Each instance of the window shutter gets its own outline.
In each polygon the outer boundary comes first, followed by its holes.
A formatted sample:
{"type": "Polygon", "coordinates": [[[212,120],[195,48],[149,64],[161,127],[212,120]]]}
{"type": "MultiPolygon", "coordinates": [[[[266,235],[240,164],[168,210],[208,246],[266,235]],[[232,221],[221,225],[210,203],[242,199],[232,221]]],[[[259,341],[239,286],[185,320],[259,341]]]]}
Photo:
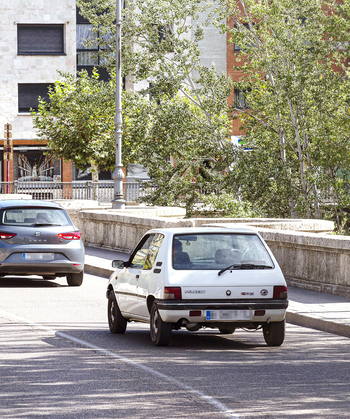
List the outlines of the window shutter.
{"type": "Polygon", "coordinates": [[[31,108],[37,110],[38,106],[38,98],[39,96],[47,102],[49,101],[48,90],[50,84],[18,84],[18,101],[19,113],[23,113],[30,112],[31,108]]]}
{"type": "Polygon", "coordinates": [[[41,55],[64,54],[63,30],[63,25],[59,25],[18,25],[18,54],[24,54],[33,55],[37,54],[41,55]]]}

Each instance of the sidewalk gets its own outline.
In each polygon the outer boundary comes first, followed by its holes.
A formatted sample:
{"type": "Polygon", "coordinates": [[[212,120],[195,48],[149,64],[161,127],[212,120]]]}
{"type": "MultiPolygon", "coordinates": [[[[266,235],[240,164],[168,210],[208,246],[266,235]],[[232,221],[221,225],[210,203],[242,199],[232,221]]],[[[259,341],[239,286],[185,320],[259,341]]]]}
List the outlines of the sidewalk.
{"type": "MultiPolygon", "coordinates": [[[[343,336],[350,337],[350,299],[345,297],[341,297],[328,294],[304,290],[292,287],[288,287],[288,292],[289,306],[287,310],[287,322],[302,326],[324,331],[343,336]]],[[[90,247],[86,247],[85,266],[85,272],[102,276],[108,278],[113,271],[111,264],[112,260],[117,259],[128,260],[128,255],[124,253],[120,253],[113,251],[90,247]]]]}

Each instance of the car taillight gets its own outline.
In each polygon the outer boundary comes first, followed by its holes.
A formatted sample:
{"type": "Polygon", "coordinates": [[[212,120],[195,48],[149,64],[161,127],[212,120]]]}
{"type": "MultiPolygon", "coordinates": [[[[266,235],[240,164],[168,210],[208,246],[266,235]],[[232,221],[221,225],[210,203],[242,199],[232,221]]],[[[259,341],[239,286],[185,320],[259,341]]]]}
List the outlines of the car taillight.
{"type": "Polygon", "coordinates": [[[182,299],[181,288],[182,287],[164,287],[164,299],[182,299]]]}
{"type": "Polygon", "coordinates": [[[287,287],[285,286],[274,286],[274,290],[273,297],[275,299],[287,299],[287,287]]]}
{"type": "Polygon", "coordinates": [[[64,233],[59,233],[58,236],[66,240],[80,240],[81,238],[81,233],[78,231],[74,232],[64,233]]]}
{"type": "Polygon", "coordinates": [[[7,240],[12,238],[17,235],[14,233],[0,232],[0,239],[7,240]]]}

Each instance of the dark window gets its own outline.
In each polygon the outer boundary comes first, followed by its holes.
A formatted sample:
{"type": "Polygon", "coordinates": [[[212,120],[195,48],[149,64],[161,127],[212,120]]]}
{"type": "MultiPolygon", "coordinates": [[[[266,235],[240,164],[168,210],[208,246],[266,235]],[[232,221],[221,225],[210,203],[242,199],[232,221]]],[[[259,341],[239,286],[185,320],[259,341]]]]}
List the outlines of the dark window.
{"type": "MultiPolygon", "coordinates": [[[[78,181],[88,181],[92,180],[92,177],[91,166],[86,164],[85,169],[79,169],[74,166],[73,169],[73,179],[71,180],[78,181]]],[[[99,170],[99,180],[103,181],[106,180],[111,180],[112,178],[112,174],[110,171],[106,170],[99,170]]]]}
{"type": "Polygon", "coordinates": [[[103,36],[106,42],[106,45],[99,45],[95,40],[102,35],[98,32],[94,31],[93,25],[86,19],[81,16],[79,8],[77,8],[76,42],[77,56],[77,71],[86,70],[91,76],[94,68],[98,70],[100,80],[107,81],[111,78],[108,72],[105,68],[106,61],[102,55],[108,54],[112,54],[109,47],[111,33],[103,36]]]}
{"type": "MultiPolygon", "coordinates": [[[[249,25],[247,23],[243,23],[242,26],[238,27],[238,25],[234,24],[235,29],[238,29],[243,30],[243,27],[246,29],[244,29],[246,32],[250,31],[249,25]]],[[[239,44],[235,43],[234,44],[234,51],[237,52],[241,51],[242,49],[242,48],[239,44]]],[[[246,46],[252,47],[253,45],[254,44],[247,43],[246,46]]],[[[255,24],[252,24],[253,28],[255,24]]]]}
{"type": "Polygon", "coordinates": [[[40,97],[47,102],[49,101],[48,90],[50,84],[18,84],[18,95],[19,113],[26,113],[31,111],[31,109],[38,110],[38,97],[40,97]]]}
{"type": "Polygon", "coordinates": [[[47,55],[64,54],[64,46],[63,25],[58,24],[50,25],[17,24],[18,46],[18,55],[47,55]]]}
{"type": "Polygon", "coordinates": [[[234,105],[236,109],[247,109],[249,108],[246,97],[245,92],[245,91],[239,89],[235,89],[234,92],[234,105]]]}
{"type": "Polygon", "coordinates": [[[89,20],[85,18],[81,15],[80,10],[77,6],[76,9],[76,23],[78,24],[89,23],[89,20]]]}

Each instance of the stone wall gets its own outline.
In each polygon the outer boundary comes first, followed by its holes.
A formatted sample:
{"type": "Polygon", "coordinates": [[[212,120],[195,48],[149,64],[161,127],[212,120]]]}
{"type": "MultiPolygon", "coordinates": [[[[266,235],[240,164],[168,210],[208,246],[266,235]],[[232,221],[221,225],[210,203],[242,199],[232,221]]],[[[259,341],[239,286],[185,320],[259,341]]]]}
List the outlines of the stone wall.
{"type": "Polygon", "coordinates": [[[327,221],[315,220],[221,219],[188,219],[171,217],[171,210],[165,209],[163,214],[161,209],[127,209],[123,211],[106,209],[84,210],[75,210],[67,208],[74,222],[80,229],[86,245],[99,246],[127,252],[131,252],[143,234],[152,228],[212,226],[224,226],[229,227],[237,224],[254,226],[267,242],[279,263],[289,285],[306,289],[330,293],[350,297],[350,237],[332,235],[333,223],[327,221]]]}
{"type": "Polygon", "coordinates": [[[271,249],[280,265],[288,284],[297,287],[310,290],[330,293],[332,294],[350,297],[350,238],[342,236],[326,236],[313,233],[305,233],[288,231],[276,231],[265,229],[257,229],[271,249]]]}
{"type": "MultiPolygon", "coordinates": [[[[130,252],[138,241],[149,229],[156,228],[183,227],[198,227],[202,225],[219,225],[242,224],[260,228],[268,227],[270,222],[272,228],[282,230],[287,230],[310,231],[320,233],[328,232],[329,234],[333,229],[333,223],[328,221],[314,220],[242,219],[236,219],[220,218],[215,219],[201,218],[185,219],[181,213],[183,209],[171,208],[127,208],[124,210],[112,210],[108,208],[103,209],[99,208],[85,210],[83,206],[65,205],[62,200],[61,203],[68,211],[72,219],[80,230],[85,243],[91,246],[91,244],[130,252]]],[[[89,206],[89,201],[84,204],[89,206]]]]}
{"type": "Polygon", "coordinates": [[[188,227],[192,226],[192,222],[188,220],[175,219],[168,217],[155,216],[153,217],[134,214],[132,215],[109,210],[102,211],[98,210],[93,211],[87,210],[79,211],[74,214],[73,212],[68,210],[72,219],[80,230],[85,244],[90,245],[101,246],[114,249],[125,252],[131,252],[142,236],[149,230],[153,228],[180,227],[188,227]]]}

